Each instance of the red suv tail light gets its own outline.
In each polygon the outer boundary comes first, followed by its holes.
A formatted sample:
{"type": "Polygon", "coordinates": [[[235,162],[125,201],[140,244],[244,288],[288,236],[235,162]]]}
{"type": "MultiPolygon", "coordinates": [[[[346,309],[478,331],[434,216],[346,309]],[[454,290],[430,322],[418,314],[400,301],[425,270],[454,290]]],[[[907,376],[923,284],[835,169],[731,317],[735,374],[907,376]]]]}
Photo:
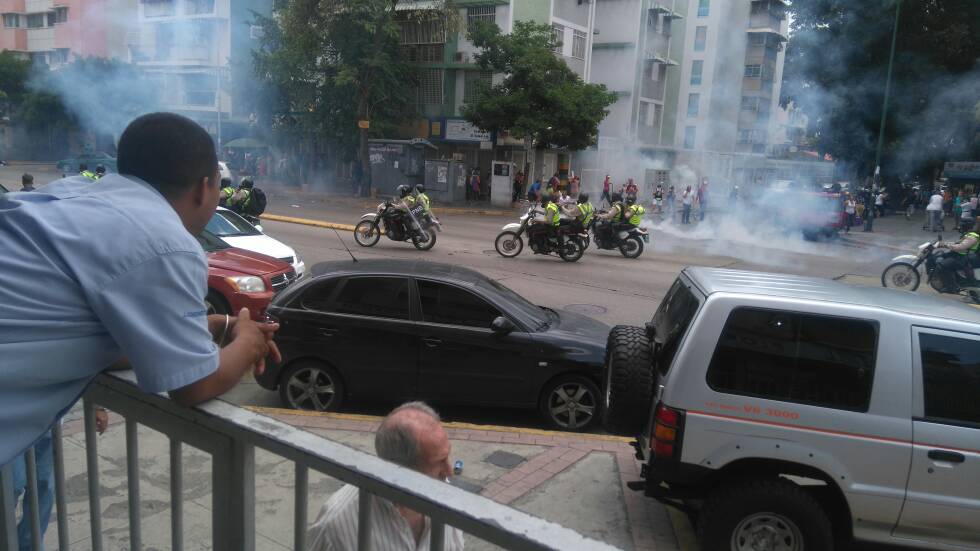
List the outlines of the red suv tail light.
{"type": "Polygon", "coordinates": [[[662,459],[677,459],[676,455],[679,449],[682,423],[684,415],[683,411],[667,407],[661,402],[656,407],[653,426],[650,436],[654,457],[662,459]]]}

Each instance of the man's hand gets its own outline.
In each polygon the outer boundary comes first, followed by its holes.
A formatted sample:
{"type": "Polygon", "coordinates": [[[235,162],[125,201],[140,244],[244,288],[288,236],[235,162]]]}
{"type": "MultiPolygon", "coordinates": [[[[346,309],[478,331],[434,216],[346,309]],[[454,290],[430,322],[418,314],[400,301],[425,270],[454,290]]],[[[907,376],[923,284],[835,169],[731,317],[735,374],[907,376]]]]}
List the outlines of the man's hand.
{"type": "Polygon", "coordinates": [[[233,329],[229,329],[230,335],[229,345],[237,343],[244,346],[253,359],[252,363],[256,374],[264,373],[266,356],[271,352],[277,361],[281,361],[281,356],[272,338],[280,325],[276,323],[258,323],[252,320],[248,308],[243,308],[238,314],[236,323],[233,329]]]}

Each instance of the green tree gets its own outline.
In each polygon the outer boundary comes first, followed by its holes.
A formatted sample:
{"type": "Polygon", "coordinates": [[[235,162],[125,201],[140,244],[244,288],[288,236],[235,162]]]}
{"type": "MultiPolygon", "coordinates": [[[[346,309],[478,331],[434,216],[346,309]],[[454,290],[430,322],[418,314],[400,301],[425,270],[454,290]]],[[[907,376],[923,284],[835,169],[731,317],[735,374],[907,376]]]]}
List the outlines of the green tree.
{"type": "Polygon", "coordinates": [[[451,10],[445,2],[438,2],[421,11],[397,9],[400,0],[291,0],[272,18],[255,17],[265,32],[261,49],[255,53],[256,71],[260,79],[269,84],[275,93],[270,118],[281,128],[299,135],[323,136],[340,146],[340,151],[359,159],[367,193],[370,185],[368,137],[389,135],[403,121],[415,115],[416,68],[406,60],[400,47],[401,24],[431,19],[445,28],[451,10]],[[359,128],[358,121],[369,121],[371,128],[359,128]]]}
{"type": "Polygon", "coordinates": [[[30,62],[19,57],[12,51],[2,51],[0,55],[0,106],[2,106],[3,114],[9,114],[9,109],[20,104],[26,91],[27,84],[30,73],[30,62]]]}
{"type": "Polygon", "coordinates": [[[507,131],[516,137],[526,139],[539,146],[565,147],[576,151],[595,144],[599,124],[608,113],[607,107],[616,101],[616,94],[606,90],[604,85],[586,83],[559,58],[553,53],[554,41],[551,26],[516,20],[512,34],[504,35],[495,24],[484,23],[476,25],[469,33],[470,40],[482,50],[475,57],[481,68],[504,74],[501,82],[478,92],[476,100],[462,107],[464,116],[477,127],[490,131],[507,131]]]}
{"type": "MultiPolygon", "coordinates": [[[[976,138],[977,120],[972,114],[980,96],[980,73],[976,64],[980,48],[980,3],[975,0],[902,0],[882,162],[883,174],[892,176],[916,173],[929,177],[942,161],[980,155],[976,138]]],[[[810,0],[792,3],[793,24],[787,50],[782,102],[793,101],[809,115],[811,139],[819,151],[853,163],[865,175],[872,173],[883,101],[886,74],[897,0],[810,0]]]]}

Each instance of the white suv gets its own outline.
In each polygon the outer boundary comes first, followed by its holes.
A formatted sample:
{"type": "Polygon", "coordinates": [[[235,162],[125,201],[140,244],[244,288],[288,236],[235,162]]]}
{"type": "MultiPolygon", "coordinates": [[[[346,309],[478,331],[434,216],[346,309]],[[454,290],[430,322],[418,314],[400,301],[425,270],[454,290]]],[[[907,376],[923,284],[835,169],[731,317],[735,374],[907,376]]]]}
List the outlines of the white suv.
{"type": "Polygon", "coordinates": [[[618,326],[611,331],[608,348],[605,423],[610,432],[640,434],[635,444],[645,480],[629,486],[690,512],[696,521],[703,550],[823,551],[841,547],[849,538],[931,549],[980,549],[980,310],[952,301],[881,288],[852,286],[829,280],[717,269],[689,268],[682,272],[646,328],[618,326]]]}

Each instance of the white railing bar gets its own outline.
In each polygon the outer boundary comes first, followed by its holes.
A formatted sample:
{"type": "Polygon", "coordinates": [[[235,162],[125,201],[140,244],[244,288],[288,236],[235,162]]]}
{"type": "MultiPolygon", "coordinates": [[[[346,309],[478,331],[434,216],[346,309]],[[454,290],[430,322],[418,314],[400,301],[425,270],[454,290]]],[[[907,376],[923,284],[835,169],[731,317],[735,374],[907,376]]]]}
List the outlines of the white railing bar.
{"type": "Polygon", "coordinates": [[[137,551],[142,550],[140,499],[140,488],[139,481],[140,475],[138,445],[138,423],[130,417],[126,416],[125,421],[125,432],[127,464],[130,550],[137,551]]]}
{"type": "Polygon", "coordinates": [[[0,466],[0,545],[10,550],[18,549],[18,545],[16,518],[15,510],[16,506],[15,501],[13,474],[13,462],[19,460],[15,457],[10,463],[0,466]]]}
{"type": "Polygon", "coordinates": [[[31,540],[30,544],[32,551],[41,551],[40,546],[40,537],[39,504],[37,470],[36,453],[35,447],[31,446],[23,455],[26,467],[26,494],[25,505],[22,509],[22,514],[28,517],[31,540]]]}
{"type": "Polygon", "coordinates": [[[255,499],[254,462],[254,447],[247,442],[226,438],[227,444],[212,454],[212,544],[215,551],[255,551],[254,503],[255,499]]]}
{"type": "Polygon", "coordinates": [[[67,516],[65,476],[64,464],[65,460],[63,442],[62,426],[60,421],[55,423],[52,429],[52,438],[55,484],[56,511],[59,551],[69,551],[70,542],[69,530],[67,516]]]}
{"type": "Polygon", "coordinates": [[[371,545],[372,499],[373,496],[363,488],[360,488],[358,494],[358,544],[357,551],[371,551],[371,545]]]}
{"type": "Polygon", "coordinates": [[[121,371],[100,375],[89,388],[88,395],[115,410],[135,415],[140,422],[167,434],[173,434],[175,427],[186,427],[186,432],[179,433],[186,442],[193,438],[202,442],[201,449],[214,449],[216,440],[227,438],[258,447],[362,489],[377,496],[403,505],[496,545],[517,550],[580,549],[611,550],[615,547],[583,536],[574,531],[465,491],[411,470],[406,469],[266,416],[260,415],[219,400],[213,400],[194,408],[183,408],[161,395],[146,394],[137,389],[132,371],[121,371]],[[145,419],[135,412],[145,413],[145,419]]]}
{"type": "Polygon", "coordinates": [[[101,520],[101,506],[97,448],[97,442],[94,406],[91,399],[83,398],[86,459],[89,497],[89,511],[91,531],[91,543],[92,551],[102,551],[103,547],[101,520]]]}
{"type": "Polygon", "coordinates": [[[446,524],[434,520],[430,520],[430,551],[444,551],[446,524]]]}
{"type": "Polygon", "coordinates": [[[308,513],[308,468],[297,463],[295,464],[294,523],[294,549],[300,551],[305,551],[306,547],[306,528],[308,513]]]}
{"type": "Polygon", "coordinates": [[[171,522],[171,551],[183,551],[183,529],[182,525],[183,513],[183,488],[182,465],[182,445],[180,441],[171,436],[170,441],[170,488],[171,522]]]}

